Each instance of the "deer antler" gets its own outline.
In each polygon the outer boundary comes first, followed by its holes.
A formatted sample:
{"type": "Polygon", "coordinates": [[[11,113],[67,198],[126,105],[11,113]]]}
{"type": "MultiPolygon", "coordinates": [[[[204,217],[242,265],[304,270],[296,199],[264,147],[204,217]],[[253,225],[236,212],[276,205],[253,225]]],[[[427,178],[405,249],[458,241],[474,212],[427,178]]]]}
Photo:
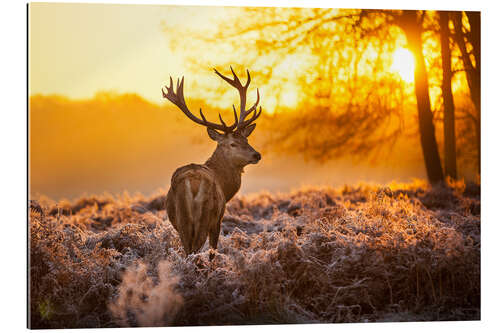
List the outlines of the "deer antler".
{"type": "Polygon", "coordinates": [[[201,119],[192,114],[188,108],[185,101],[183,93],[183,89],[184,77],[182,77],[181,81],[177,80],[176,92],[174,91],[172,78],[170,76],[170,85],[167,89],[167,93],[166,94],[162,87],[162,91],[163,97],[167,99],[174,104],[190,119],[195,122],[199,124],[215,130],[219,130],[228,133],[232,132],[238,124],[238,119],[235,109],[234,112],[235,122],[231,126],[227,126],[219,113],[219,117],[221,124],[214,123],[207,121],[200,107],[200,113],[201,119]]]}
{"type": "MultiPolygon", "coordinates": [[[[251,81],[251,78],[248,69],[246,70],[247,74],[247,81],[245,85],[242,84],[232,68],[231,66],[230,68],[233,75],[233,79],[228,78],[220,73],[214,68],[215,73],[220,77],[227,82],[232,86],[238,90],[240,97],[240,115],[237,124],[236,131],[240,131],[249,125],[259,117],[262,111],[262,107],[259,107],[259,111],[257,113],[257,107],[260,99],[259,91],[257,87],[257,99],[253,106],[250,109],[246,110],[246,97],[247,89],[251,81]],[[249,119],[246,120],[244,119],[253,112],[253,116],[249,119]]],[[[236,110],[233,104],[233,111],[236,116],[236,110]]]]}

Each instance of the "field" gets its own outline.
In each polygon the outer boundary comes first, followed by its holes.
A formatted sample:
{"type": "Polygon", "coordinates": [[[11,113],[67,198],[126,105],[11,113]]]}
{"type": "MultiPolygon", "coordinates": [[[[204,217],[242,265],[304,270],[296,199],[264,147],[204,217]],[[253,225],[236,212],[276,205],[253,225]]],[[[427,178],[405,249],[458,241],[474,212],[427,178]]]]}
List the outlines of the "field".
{"type": "Polygon", "coordinates": [[[30,311],[32,328],[51,328],[252,324],[456,320],[480,320],[480,184],[459,182],[431,188],[421,181],[408,184],[344,186],[340,188],[304,188],[290,193],[274,194],[263,193],[236,197],[228,203],[215,258],[210,262],[207,244],[198,254],[185,257],[176,232],[168,221],[164,207],[165,192],[153,196],[87,197],[71,202],[52,202],[46,199],[30,200],[29,240],[30,252],[30,311]]]}

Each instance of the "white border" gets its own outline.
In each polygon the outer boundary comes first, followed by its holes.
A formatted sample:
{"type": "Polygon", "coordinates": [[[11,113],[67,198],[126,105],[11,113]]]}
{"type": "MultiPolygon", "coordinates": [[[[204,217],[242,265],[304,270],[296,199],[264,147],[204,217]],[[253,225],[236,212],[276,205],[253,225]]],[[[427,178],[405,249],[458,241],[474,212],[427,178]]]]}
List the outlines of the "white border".
{"type": "MultiPolygon", "coordinates": [[[[498,175],[500,171],[499,144],[500,109],[498,101],[497,81],[500,76],[498,69],[499,50],[500,16],[497,3],[493,1],[466,1],[462,0],[446,1],[426,0],[414,1],[380,0],[375,1],[359,0],[346,1],[292,0],[216,1],[173,0],[169,1],[146,1],[141,4],[269,6],[304,7],[428,9],[481,10],[483,23],[482,36],[482,100],[482,126],[483,157],[482,186],[482,318],[481,322],[412,323],[319,325],[242,326],[191,328],[167,328],[174,331],[232,332],[236,329],[242,331],[264,330],[295,331],[309,330],[351,332],[369,331],[384,332],[449,330],[455,332],[474,332],[478,330],[493,331],[497,327],[499,291],[498,284],[498,247],[499,227],[497,193],[500,186],[498,175]]],[[[2,258],[2,295],[1,306],[2,328],[7,331],[24,331],[26,326],[26,43],[26,4],[21,1],[2,1],[2,53],[2,102],[0,128],[2,161],[1,165],[2,185],[0,203],[2,230],[0,239],[2,258]]],[[[139,1],[90,1],[79,2],[102,3],[139,4],[139,1]]],[[[165,330],[165,328],[152,329],[134,329],[134,333],[145,330],[165,330]]],[[[91,331],[85,329],[78,332],[91,331]]]]}

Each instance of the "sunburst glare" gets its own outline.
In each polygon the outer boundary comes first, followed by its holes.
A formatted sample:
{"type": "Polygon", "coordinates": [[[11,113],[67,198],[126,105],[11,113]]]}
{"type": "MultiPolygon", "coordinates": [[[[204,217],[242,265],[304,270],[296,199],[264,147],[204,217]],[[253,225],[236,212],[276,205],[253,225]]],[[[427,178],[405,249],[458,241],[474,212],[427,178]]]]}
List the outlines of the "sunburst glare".
{"type": "Polygon", "coordinates": [[[414,76],[415,61],[412,53],[408,49],[404,48],[399,48],[394,51],[393,57],[393,61],[391,67],[391,71],[398,74],[405,82],[409,83],[413,82],[414,76]]]}

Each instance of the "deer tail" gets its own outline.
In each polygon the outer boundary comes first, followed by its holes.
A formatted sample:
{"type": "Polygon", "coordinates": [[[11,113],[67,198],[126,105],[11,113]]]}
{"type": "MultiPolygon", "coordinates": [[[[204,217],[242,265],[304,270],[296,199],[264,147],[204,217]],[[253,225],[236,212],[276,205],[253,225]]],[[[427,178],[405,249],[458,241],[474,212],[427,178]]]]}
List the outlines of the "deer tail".
{"type": "Polygon", "coordinates": [[[206,199],[208,187],[206,180],[201,178],[197,193],[193,196],[192,186],[188,177],[184,181],[184,191],[183,200],[179,200],[183,203],[184,217],[185,221],[183,224],[183,237],[187,246],[189,247],[188,252],[194,252],[199,246],[201,241],[206,235],[202,229],[203,220],[202,222],[204,204],[206,199]]]}
{"type": "MultiPolygon", "coordinates": [[[[197,237],[204,237],[200,231],[201,224],[204,223],[200,220],[202,219],[204,204],[206,197],[207,193],[206,192],[206,184],[205,179],[201,178],[199,187],[193,201],[193,211],[194,231],[193,229],[194,234],[193,240],[197,237]]],[[[195,241],[197,244],[199,241],[197,238],[195,241]]]]}

